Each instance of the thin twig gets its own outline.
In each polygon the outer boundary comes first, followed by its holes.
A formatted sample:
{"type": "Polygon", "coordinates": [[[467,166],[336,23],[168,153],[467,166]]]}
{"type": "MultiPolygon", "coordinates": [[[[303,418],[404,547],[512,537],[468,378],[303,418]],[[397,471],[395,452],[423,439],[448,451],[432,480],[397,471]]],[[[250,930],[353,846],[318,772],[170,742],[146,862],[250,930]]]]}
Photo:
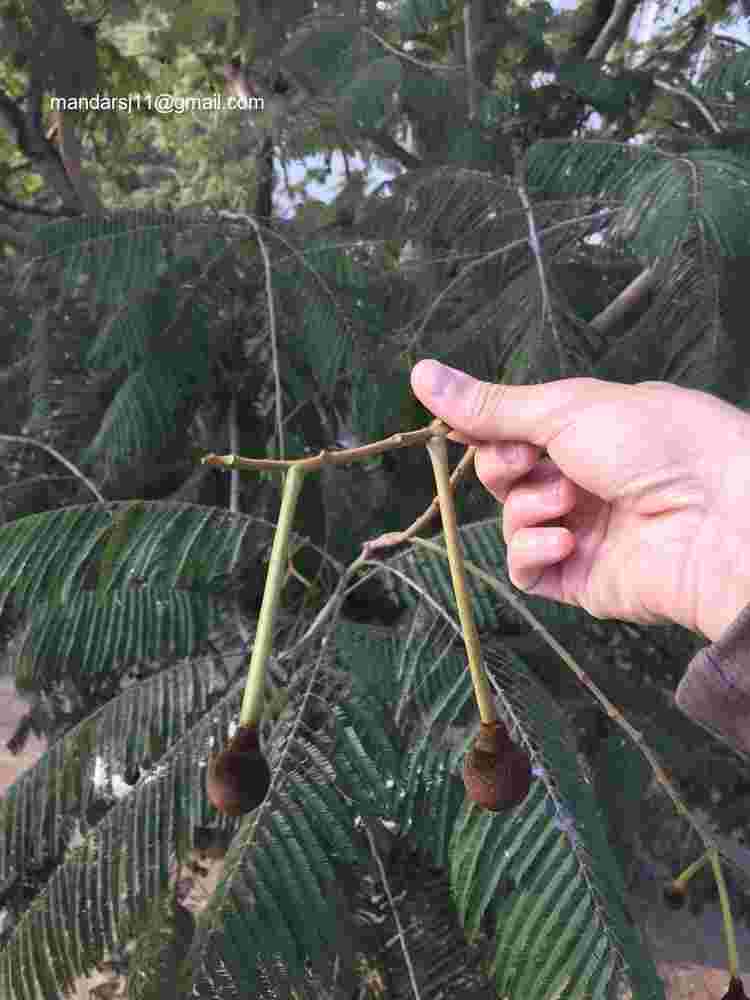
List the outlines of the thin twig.
{"type": "Polygon", "coordinates": [[[722,130],[703,102],[695,95],[682,88],[672,85],[654,78],[654,84],[660,89],[680,97],[685,101],[694,105],[709,124],[714,133],[719,134],[722,130]]]}
{"type": "MultiPolygon", "coordinates": [[[[265,232],[267,237],[271,237],[290,251],[288,256],[279,258],[276,262],[280,264],[290,259],[297,261],[304,269],[310,273],[311,277],[325,293],[335,311],[340,311],[340,307],[331,287],[321,274],[306,259],[307,253],[321,253],[319,248],[303,252],[279,232],[262,225],[244,213],[238,213],[222,210],[219,214],[219,218],[232,223],[241,223],[252,226],[256,232],[265,232]]],[[[351,246],[356,241],[349,241],[341,246],[351,246]]],[[[328,251],[335,247],[327,247],[328,251]]]]}
{"type": "MultiPolygon", "coordinates": [[[[422,514],[405,531],[387,532],[375,539],[370,540],[364,543],[362,551],[363,558],[370,559],[374,553],[380,549],[389,548],[407,542],[421,530],[428,525],[440,509],[440,502],[437,495],[422,514]]],[[[459,463],[450,477],[450,486],[453,491],[457,484],[467,473],[474,460],[476,449],[475,445],[467,448],[459,463]]]]}
{"type": "Polygon", "coordinates": [[[275,403],[279,453],[282,459],[285,453],[283,415],[283,405],[278,354],[278,350],[275,307],[273,294],[272,275],[269,254],[258,224],[254,218],[247,216],[247,221],[254,229],[264,264],[267,303],[269,316],[269,324],[275,392],[275,403]]]}
{"type": "Polygon", "coordinates": [[[345,591],[350,580],[365,563],[365,558],[361,554],[342,574],[333,593],[304,634],[294,645],[278,656],[279,662],[293,657],[316,633],[333,613],[346,596],[345,591]]]}
{"type": "MultiPolygon", "coordinates": [[[[238,402],[237,397],[237,393],[233,391],[231,399],[228,416],[229,442],[230,448],[232,453],[236,453],[239,449],[239,435],[237,415],[238,402]]],[[[230,497],[229,510],[233,513],[239,513],[239,488],[240,482],[239,471],[235,469],[231,471],[230,482],[230,497]]]]}
{"type": "Polygon", "coordinates": [[[419,1000],[421,995],[415,972],[407,944],[404,930],[394,898],[391,891],[387,873],[373,836],[366,820],[363,824],[372,855],[378,867],[381,883],[386,894],[397,931],[405,964],[407,969],[414,999],[419,1000]]]}
{"type": "Polygon", "coordinates": [[[477,9],[476,0],[468,0],[463,7],[465,62],[467,75],[468,109],[468,117],[470,122],[475,122],[478,117],[478,102],[475,57],[475,41],[474,34],[481,20],[480,13],[477,9]]]}
{"type": "Polygon", "coordinates": [[[532,206],[523,181],[523,161],[519,158],[517,169],[516,189],[526,214],[529,233],[528,242],[535,260],[540,284],[542,299],[543,317],[549,324],[557,350],[560,363],[560,371],[564,376],[566,367],[566,360],[563,353],[563,346],[553,312],[546,273],[542,255],[542,251],[533,212],[532,206]]]}
{"type": "MultiPolygon", "coordinates": [[[[493,259],[529,243],[529,236],[525,236],[508,243],[473,260],[464,267],[433,300],[420,325],[409,344],[410,350],[415,348],[428,322],[445,296],[458,284],[466,278],[475,268],[479,268],[493,259]]],[[[542,235],[547,235],[563,228],[581,224],[585,222],[601,220],[603,212],[608,212],[608,209],[600,209],[596,212],[552,224],[542,230],[542,235]]],[[[450,260],[459,259],[454,255],[449,255],[450,260]]]]}
{"type": "Polygon", "coordinates": [[[733,44],[745,48],[750,48],[750,45],[734,37],[721,34],[713,34],[712,40],[727,44],[733,44]]]}
{"type": "Polygon", "coordinates": [[[379,441],[355,448],[334,450],[323,449],[317,455],[304,458],[286,460],[264,459],[249,459],[234,455],[220,456],[212,453],[202,457],[202,464],[247,470],[270,469],[280,469],[298,466],[308,471],[320,468],[325,465],[343,465],[392,450],[424,443],[431,437],[437,435],[447,435],[451,430],[441,421],[435,420],[429,426],[414,431],[397,433],[379,441]]]}
{"type": "Polygon", "coordinates": [[[99,491],[93,482],[87,477],[71,462],[53,447],[38,440],[26,437],[13,435],[0,434],[0,440],[39,448],[50,454],[72,472],[74,476],[82,481],[96,497],[99,502],[105,503],[106,499],[99,491]]]}
{"type": "Polygon", "coordinates": [[[400,58],[420,68],[428,71],[434,75],[437,68],[442,71],[465,73],[465,67],[442,64],[437,65],[423,62],[418,59],[391,45],[387,42],[373,30],[364,26],[361,30],[375,40],[385,49],[400,58]]]}

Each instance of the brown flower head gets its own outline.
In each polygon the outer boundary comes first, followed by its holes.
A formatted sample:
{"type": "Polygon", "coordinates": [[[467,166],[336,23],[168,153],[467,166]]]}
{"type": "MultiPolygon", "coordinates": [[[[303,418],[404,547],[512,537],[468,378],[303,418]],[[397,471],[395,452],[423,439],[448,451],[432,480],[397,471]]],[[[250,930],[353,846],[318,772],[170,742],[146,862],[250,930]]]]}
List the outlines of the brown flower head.
{"type": "Polygon", "coordinates": [[[209,799],[216,809],[226,815],[237,816],[250,812],[259,806],[267,794],[270,783],[270,768],[260,749],[258,730],[255,726],[241,726],[221,753],[210,758],[207,775],[207,792],[209,799]]]}
{"type": "Polygon", "coordinates": [[[473,746],[464,759],[463,776],[467,797],[485,809],[496,812],[507,810],[520,804],[528,794],[532,777],[530,761],[526,753],[511,740],[503,723],[498,721],[490,724],[482,723],[479,734],[473,746]]]}

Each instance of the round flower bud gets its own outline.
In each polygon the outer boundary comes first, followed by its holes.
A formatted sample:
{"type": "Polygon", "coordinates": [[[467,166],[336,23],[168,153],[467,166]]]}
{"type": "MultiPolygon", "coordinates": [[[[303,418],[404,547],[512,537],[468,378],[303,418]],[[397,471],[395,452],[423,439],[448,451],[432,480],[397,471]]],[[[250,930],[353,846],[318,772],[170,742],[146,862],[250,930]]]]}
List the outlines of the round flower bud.
{"type": "Polygon", "coordinates": [[[680,909],[684,906],[687,900],[687,891],[685,886],[676,881],[673,881],[663,887],[663,897],[664,901],[670,908],[675,910],[680,909]]]}
{"type": "Polygon", "coordinates": [[[499,721],[489,724],[481,723],[480,732],[473,746],[464,759],[463,776],[467,797],[482,808],[496,812],[507,810],[520,804],[526,797],[530,788],[532,777],[530,761],[526,753],[511,740],[503,723],[499,721]]]}
{"type": "Polygon", "coordinates": [[[209,761],[207,776],[207,790],[208,798],[218,811],[228,816],[239,816],[250,812],[259,806],[267,794],[271,779],[269,766],[260,749],[258,729],[253,725],[238,729],[223,751],[216,755],[212,755],[209,761]]]}

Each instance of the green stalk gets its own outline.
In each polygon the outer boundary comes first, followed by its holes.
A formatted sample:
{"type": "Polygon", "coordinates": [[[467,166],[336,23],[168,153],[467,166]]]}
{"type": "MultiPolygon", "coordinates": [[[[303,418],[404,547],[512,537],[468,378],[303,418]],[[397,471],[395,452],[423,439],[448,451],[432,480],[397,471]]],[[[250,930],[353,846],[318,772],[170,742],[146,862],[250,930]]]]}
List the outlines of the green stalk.
{"type": "Polygon", "coordinates": [[[469,667],[481,721],[489,725],[497,722],[497,714],[488,681],[481,662],[481,646],[468,592],[466,577],[460,545],[455,509],[450,481],[446,444],[444,436],[433,436],[426,444],[433,467],[453,587],[459,614],[459,619],[466,647],[469,667]]]}
{"type": "Polygon", "coordinates": [[[686,869],[673,879],[673,883],[677,884],[684,889],[691,878],[707,864],[711,861],[710,851],[707,851],[695,861],[689,865],[686,869]]]}
{"type": "Polygon", "coordinates": [[[239,723],[241,727],[257,726],[262,716],[266,662],[271,652],[274,626],[287,567],[288,546],[294,515],[306,473],[305,469],[299,465],[291,465],[285,476],[280,510],[272,548],[258,624],[248,671],[248,675],[241,710],[239,723]]]}
{"type": "Polygon", "coordinates": [[[731,978],[739,977],[739,964],[735,930],[727,888],[720,862],[718,850],[714,847],[708,850],[716,884],[718,891],[728,957],[728,970],[731,978]]]}

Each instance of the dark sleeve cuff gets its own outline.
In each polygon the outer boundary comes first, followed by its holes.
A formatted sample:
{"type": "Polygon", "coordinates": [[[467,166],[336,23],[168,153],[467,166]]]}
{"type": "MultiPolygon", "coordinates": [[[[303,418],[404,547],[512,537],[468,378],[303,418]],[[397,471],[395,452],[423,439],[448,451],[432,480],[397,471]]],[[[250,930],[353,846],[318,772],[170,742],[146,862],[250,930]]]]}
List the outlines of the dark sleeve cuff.
{"type": "Polygon", "coordinates": [[[676,692],[676,704],[691,718],[713,730],[738,750],[750,754],[750,604],[743,610],[716,642],[700,650],[690,662],[676,692]]]}

